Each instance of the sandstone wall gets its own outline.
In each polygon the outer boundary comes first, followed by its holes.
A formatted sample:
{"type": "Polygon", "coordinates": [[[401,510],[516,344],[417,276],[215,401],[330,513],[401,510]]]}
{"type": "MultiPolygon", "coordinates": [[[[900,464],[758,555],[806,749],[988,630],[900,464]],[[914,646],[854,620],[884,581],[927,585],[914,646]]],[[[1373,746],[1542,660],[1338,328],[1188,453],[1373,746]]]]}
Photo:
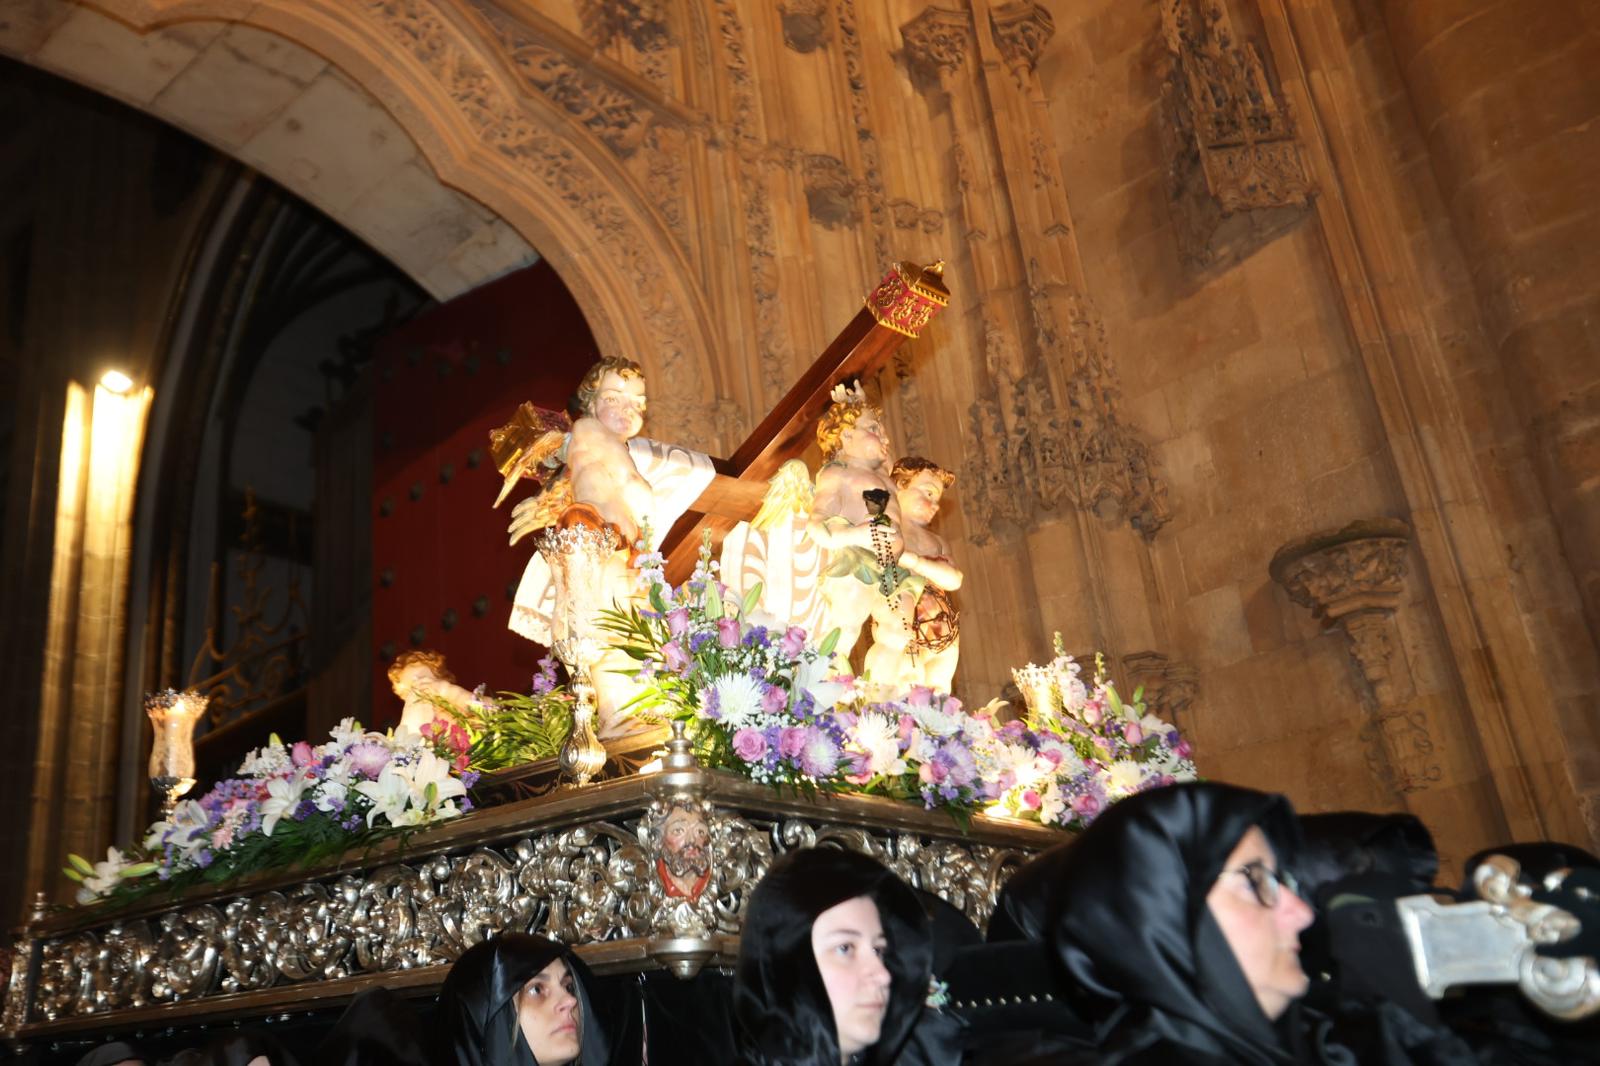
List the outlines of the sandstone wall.
{"type": "MultiPolygon", "coordinates": [[[[979,702],[999,692],[1011,666],[1046,655],[1054,629],[1077,651],[1106,650],[1124,684],[1143,681],[1194,738],[1207,774],[1286,791],[1308,809],[1409,806],[1433,823],[1450,858],[1504,836],[1587,836],[1580,812],[1600,783],[1588,706],[1595,693],[1592,407],[1591,248],[1573,240],[1590,222],[1585,89],[1574,85],[1591,16],[1574,0],[1507,34],[1492,78],[1480,77],[1484,26],[1517,4],[1347,0],[979,0],[932,6],[910,0],[583,0],[368,0],[103,0],[151,48],[186,20],[163,73],[135,64],[148,103],[239,24],[295,42],[384,109],[437,176],[516,230],[562,273],[607,352],[640,357],[660,385],[652,429],[719,451],[731,447],[820,350],[891,260],[947,258],[955,304],[880,381],[900,448],[961,466],[944,523],[968,572],[961,694],[979,702]],[[1402,519],[1411,529],[1387,571],[1346,575],[1339,608],[1271,577],[1274,553],[1311,534],[1367,519],[1402,519]],[[1360,623],[1331,618],[1364,594],[1360,623]]],[[[317,142],[279,131],[258,162],[293,183],[317,167],[317,142]]],[[[74,53],[41,23],[24,54],[70,70],[74,53]]],[[[252,37],[251,77],[274,52],[252,37]]]]}

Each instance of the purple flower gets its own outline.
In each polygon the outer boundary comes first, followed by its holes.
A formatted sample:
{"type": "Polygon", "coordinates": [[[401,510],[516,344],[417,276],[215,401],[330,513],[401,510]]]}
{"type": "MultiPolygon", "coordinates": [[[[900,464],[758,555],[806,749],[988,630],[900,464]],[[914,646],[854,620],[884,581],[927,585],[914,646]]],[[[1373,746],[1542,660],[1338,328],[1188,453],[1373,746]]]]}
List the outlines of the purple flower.
{"type": "Polygon", "coordinates": [[[369,779],[376,780],[392,755],[385,745],[370,741],[364,741],[351,746],[349,750],[353,770],[369,779]]]}
{"type": "Polygon", "coordinates": [[[538,660],[538,671],[532,679],[531,691],[535,695],[547,694],[555,688],[556,684],[555,664],[553,658],[548,655],[538,660]]]}
{"type": "Polygon", "coordinates": [[[689,622],[689,613],[687,607],[678,607],[669,611],[666,616],[666,620],[670,636],[675,639],[681,637],[687,630],[689,622]]]}
{"type": "Polygon", "coordinates": [[[805,647],[806,635],[804,630],[796,626],[789,626],[780,640],[779,647],[782,654],[789,658],[798,658],[805,647]]]}
{"type": "Polygon", "coordinates": [[[738,618],[723,618],[716,621],[717,636],[720,646],[726,649],[731,649],[739,646],[741,637],[740,624],[738,618]]]}
{"type": "Polygon", "coordinates": [[[807,738],[805,727],[794,726],[782,729],[778,747],[782,757],[789,759],[795,759],[800,756],[805,747],[807,738]]]}
{"type": "Polygon", "coordinates": [[[710,633],[701,631],[691,634],[689,644],[689,650],[691,654],[696,653],[713,639],[710,633]]]}
{"type": "Polygon", "coordinates": [[[766,626],[756,626],[744,635],[742,642],[744,646],[752,648],[765,648],[770,646],[770,640],[766,626]]]}
{"type": "Polygon", "coordinates": [[[822,778],[830,776],[836,772],[840,758],[840,748],[834,738],[821,728],[812,726],[806,728],[803,749],[800,754],[800,765],[803,772],[812,777],[822,778]]]}
{"type": "Polygon", "coordinates": [[[668,669],[677,672],[681,672],[689,665],[689,655],[677,641],[670,641],[662,646],[661,651],[663,663],[668,669]]]}
{"type": "Polygon", "coordinates": [[[739,729],[735,734],[732,743],[733,751],[741,760],[751,763],[758,762],[767,754],[769,747],[767,740],[761,732],[749,727],[739,729]]]}
{"type": "Polygon", "coordinates": [[[776,714],[782,711],[787,705],[787,692],[778,685],[768,685],[764,690],[761,701],[762,710],[768,714],[776,714]]]}
{"type": "Polygon", "coordinates": [[[701,710],[705,717],[715,720],[720,719],[720,695],[717,689],[711,688],[705,691],[701,710]]]}

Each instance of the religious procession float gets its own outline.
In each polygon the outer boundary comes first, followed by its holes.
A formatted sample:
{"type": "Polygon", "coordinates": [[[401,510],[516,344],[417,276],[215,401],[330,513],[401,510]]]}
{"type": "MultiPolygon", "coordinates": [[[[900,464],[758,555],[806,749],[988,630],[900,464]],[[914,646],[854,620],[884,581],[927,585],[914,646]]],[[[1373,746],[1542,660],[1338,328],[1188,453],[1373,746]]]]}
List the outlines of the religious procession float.
{"type": "Polygon", "coordinates": [[[505,485],[496,506],[530,480],[535,491],[511,509],[510,538],[535,545],[515,598],[509,626],[552,651],[528,693],[490,695],[456,686],[439,656],[418,650],[396,657],[389,674],[405,708],[399,727],[380,733],[347,718],[328,737],[269,742],[196,797],[192,735],[206,692],[158,692],[146,702],[156,732],[149,772],[164,812],[131,850],[68,859],[80,906],[37,910],[15,943],[1,1029],[19,1044],[255,1018],[339,1005],[372,985],[428,991],[466,948],[502,930],[539,933],[574,945],[597,972],[668,971],[683,978],[733,960],[746,896],[779,853],[825,843],[873,854],[913,886],[938,894],[982,927],[1007,876],[1032,854],[1064,840],[1125,795],[1197,776],[1187,743],[1134,692],[1121,692],[1101,661],[1079,663],[1058,641],[1044,664],[1016,664],[1014,700],[968,707],[949,693],[960,651],[959,570],[933,523],[952,474],[927,457],[893,457],[881,415],[860,387],[949,300],[938,268],[899,264],[834,343],[730,460],[641,437],[646,383],[634,363],[603,359],[582,383],[576,419],[524,405],[490,440],[505,485]],[[813,473],[798,456],[815,440],[824,464],[813,473]]]}

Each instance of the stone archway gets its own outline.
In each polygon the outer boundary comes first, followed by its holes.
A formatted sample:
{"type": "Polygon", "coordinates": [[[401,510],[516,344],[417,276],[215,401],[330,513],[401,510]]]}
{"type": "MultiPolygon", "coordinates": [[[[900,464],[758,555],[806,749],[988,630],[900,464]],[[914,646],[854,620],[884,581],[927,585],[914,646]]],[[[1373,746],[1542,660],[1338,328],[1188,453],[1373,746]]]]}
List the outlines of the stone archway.
{"type": "Polygon", "coordinates": [[[553,104],[517,55],[535,52],[541,70],[558,54],[527,27],[486,6],[459,20],[412,0],[287,0],[273,4],[231,0],[104,0],[92,6],[68,0],[35,0],[0,20],[0,51],[108,94],[188,131],[272,177],[356,233],[435,295],[445,299],[539,255],[548,258],[579,302],[603,352],[637,358],[652,376],[652,433],[714,450],[727,444],[717,426],[715,343],[705,299],[657,211],[602,139],[614,132],[583,122],[574,106],[553,104]]]}

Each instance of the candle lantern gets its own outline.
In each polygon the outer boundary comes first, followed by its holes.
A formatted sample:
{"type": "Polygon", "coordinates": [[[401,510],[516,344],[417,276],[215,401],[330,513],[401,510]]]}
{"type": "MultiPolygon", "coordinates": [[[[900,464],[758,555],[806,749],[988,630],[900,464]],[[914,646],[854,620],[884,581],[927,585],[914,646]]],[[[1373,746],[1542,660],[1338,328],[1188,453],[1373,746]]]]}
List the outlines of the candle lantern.
{"type": "Polygon", "coordinates": [[[149,762],[149,775],[152,786],[163,796],[163,815],[170,816],[179,798],[196,784],[193,734],[196,724],[206,711],[209,697],[193,690],[177,691],[167,690],[146,696],[145,708],[154,730],[153,744],[149,762]]]}

